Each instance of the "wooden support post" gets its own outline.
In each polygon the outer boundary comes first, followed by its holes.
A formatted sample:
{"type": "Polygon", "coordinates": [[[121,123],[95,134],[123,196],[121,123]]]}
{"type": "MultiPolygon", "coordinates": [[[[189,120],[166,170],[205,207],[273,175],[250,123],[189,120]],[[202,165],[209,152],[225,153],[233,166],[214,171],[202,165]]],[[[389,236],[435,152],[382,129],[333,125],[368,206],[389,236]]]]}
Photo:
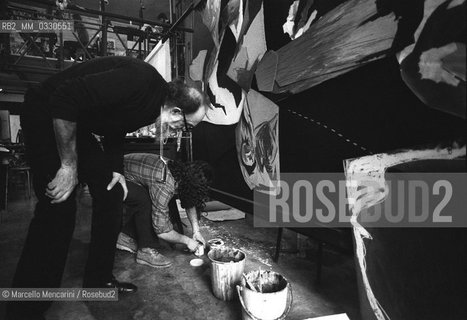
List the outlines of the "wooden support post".
{"type": "MultiPolygon", "coordinates": [[[[102,36],[100,52],[101,56],[107,56],[107,24],[108,24],[106,16],[104,14],[100,17],[102,17],[102,36]]],[[[100,0],[100,11],[103,13],[105,13],[105,2],[104,0],[100,0]]]]}
{"type": "Polygon", "coordinates": [[[276,244],[275,254],[273,260],[273,261],[277,263],[279,258],[281,246],[281,242],[282,238],[283,228],[279,228],[278,230],[276,244]]]}

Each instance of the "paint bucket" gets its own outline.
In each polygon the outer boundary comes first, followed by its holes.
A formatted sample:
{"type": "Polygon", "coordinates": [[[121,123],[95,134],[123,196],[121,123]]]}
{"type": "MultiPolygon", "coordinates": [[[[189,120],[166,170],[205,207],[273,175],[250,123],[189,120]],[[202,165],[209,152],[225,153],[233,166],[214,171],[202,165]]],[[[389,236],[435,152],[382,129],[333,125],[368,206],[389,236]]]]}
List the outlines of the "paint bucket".
{"type": "Polygon", "coordinates": [[[211,277],[213,293],[219,299],[226,301],[232,300],[235,295],[235,288],[240,282],[244,269],[246,257],[245,253],[237,249],[225,247],[211,249],[207,255],[211,262],[211,277]]]}
{"type": "Polygon", "coordinates": [[[278,320],[285,319],[291,309],[293,298],[291,284],[281,275],[273,271],[268,271],[260,270],[258,271],[252,271],[242,277],[241,286],[237,284],[237,290],[241,304],[243,308],[243,320],[278,320]],[[253,285],[253,291],[251,287],[253,285]]]}
{"type": "Polygon", "coordinates": [[[222,239],[216,238],[214,239],[212,239],[208,240],[208,243],[209,249],[213,249],[218,248],[224,246],[224,241],[222,239]]]}

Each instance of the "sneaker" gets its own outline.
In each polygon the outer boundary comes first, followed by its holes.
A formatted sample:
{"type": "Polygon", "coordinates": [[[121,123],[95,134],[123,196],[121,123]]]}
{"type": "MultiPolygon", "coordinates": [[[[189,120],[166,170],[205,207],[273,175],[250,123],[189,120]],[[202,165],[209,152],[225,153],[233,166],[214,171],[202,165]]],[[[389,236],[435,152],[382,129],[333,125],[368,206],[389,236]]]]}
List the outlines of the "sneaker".
{"type": "Polygon", "coordinates": [[[137,251],[136,260],[137,263],[145,265],[156,268],[163,268],[168,267],[172,265],[172,262],[167,258],[156,250],[152,248],[142,248],[137,251]]]}
{"type": "Polygon", "coordinates": [[[127,251],[132,253],[136,253],[137,249],[137,243],[135,239],[134,239],[122,232],[120,232],[118,238],[116,245],[116,249],[127,251]]]}

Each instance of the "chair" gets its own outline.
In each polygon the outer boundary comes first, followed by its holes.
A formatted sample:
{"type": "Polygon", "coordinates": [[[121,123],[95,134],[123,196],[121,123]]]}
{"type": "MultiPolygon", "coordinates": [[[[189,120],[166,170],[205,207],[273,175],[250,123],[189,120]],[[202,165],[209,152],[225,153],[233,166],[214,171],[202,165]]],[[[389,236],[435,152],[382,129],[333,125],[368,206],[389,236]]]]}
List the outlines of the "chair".
{"type": "Polygon", "coordinates": [[[6,168],[5,177],[5,197],[4,201],[5,205],[5,211],[8,212],[8,200],[9,186],[11,183],[13,178],[19,175],[23,177],[23,185],[24,185],[27,197],[29,200],[31,197],[31,174],[30,172],[31,168],[23,158],[23,154],[18,153],[8,159],[8,163],[6,168]]]}
{"type": "Polygon", "coordinates": [[[14,174],[23,174],[25,178],[24,182],[25,188],[27,192],[27,197],[28,199],[31,198],[31,177],[30,172],[31,168],[28,166],[22,166],[18,167],[12,167],[8,170],[14,174]]]}

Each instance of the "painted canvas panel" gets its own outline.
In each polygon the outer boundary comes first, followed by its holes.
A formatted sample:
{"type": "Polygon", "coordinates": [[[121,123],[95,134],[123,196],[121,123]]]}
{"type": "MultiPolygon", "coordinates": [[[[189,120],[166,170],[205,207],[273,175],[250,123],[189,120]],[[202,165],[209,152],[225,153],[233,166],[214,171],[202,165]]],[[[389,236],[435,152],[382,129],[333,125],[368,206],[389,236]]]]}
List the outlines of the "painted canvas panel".
{"type": "Polygon", "coordinates": [[[254,90],[250,90],[246,98],[242,115],[236,129],[236,144],[238,160],[242,174],[249,188],[272,193],[276,193],[278,190],[277,182],[280,178],[279,149],[279,109],[277,105],[254,90]]]}
{"type": "Polygon", "coordinates": [[[168,40],[163,43],[160,41],[149,54],[145,59],[145,61],[155,67],[156,69],[166,81],[172,81],[171,72],[171,67],[170,44],[170,40],[168,40]]]}
{"type": "MultiPolygon", "coordinates": [[[[237,38],[235,34],[232,30],[236,31],[242,19],[239,19],[240,13],[240,5],[241,1],[228,1],[225,5],[219,9],[221,13],[218,22],[218,30],[212,34],[214,42],[214,47],[206,63],[205,72],[205,84],[206,92],[211,102],[211,107],[208,111],[204,120],[213,124],[228,125],[237,123],[240,117],[245,94],[237,83],[227,76],[227,72],[233,58],[237,45],[237,38]]],[[[210,30],[210,26],[206,24],[203,14],[203,21],[210,30]]],[[[221,1],[216,4],[221,7],[221,1]]],[[[209,8],[208,6],[205,11],[209,8]]]]}
{"type": "Polygon", "coordinates": [[[439,146],[431,149],[409,150],[404,150],[391,153],[384,153],[353,159],[346,160],[344,163],[346,179],[347,194],[352,214],[350,221],[352,225],[355,239],[355,249],[357,261],[366,296],[376,319],[381,320],[392,319],[390,309],[388,314],[378,299],[373,289],[376,279],[371,279],[371,275],[367,273],[367,246],[376,241],[367,229],[372,224],[361,224],[361,221],[356,219],[365,210],[383,202],[389,193],[389,186],[386,181],[385,174],[389,168],[405,163],[411,163],[422,160],[449,160],[465,158],[466,152],[466,146],[459,147],[459,143],[455,142],[451,146],[443,148],[439,146]]]}
{"type": "MultiPolygon", "coordinates": [[[[213,47],[199,49],[201,50],[208,49],[203,63],[201,59],[194,61],[189,70],[199,71],[190,75],[191,80],[200,79],[199,74],[201,63],[203,64],[203,71],[202,80],[204,89],[211,102],[211,107],[207,112],[204,121],[219,125],[229,125],[237,123],[242,113],[242,109],[247,94],[243,89],[249,89],[254,71],[259,60],[266,50],[264,35],[264,18],[262,8],[262,2],[258,0],[241,1],[237,0],[227,1],[207,1],[199,15],[205,27],[209,32],[213,47]]],[[[194,56],[198,56],[198,52],[194,51],[194,56]]],[[[205,42],[206,38],[201,40],[205,42]]]]}
{"type": "MultiPolygon", "coordinates": [[[[249,90],[251,85],[252,79],[258,63],[265,53],[267,49],[264,28],[264,17],[263,6],[261,6],[259,12],[254,12],[255,16],[254,16],[250,25],[243,37],[242,41],[238,43],[237,49],[237,53],[232,62],[227,73],[228,76],[239,84],[244,90],[249,90]]],[[[246,19],[243,23],[247,23],[246,19]]]]}

